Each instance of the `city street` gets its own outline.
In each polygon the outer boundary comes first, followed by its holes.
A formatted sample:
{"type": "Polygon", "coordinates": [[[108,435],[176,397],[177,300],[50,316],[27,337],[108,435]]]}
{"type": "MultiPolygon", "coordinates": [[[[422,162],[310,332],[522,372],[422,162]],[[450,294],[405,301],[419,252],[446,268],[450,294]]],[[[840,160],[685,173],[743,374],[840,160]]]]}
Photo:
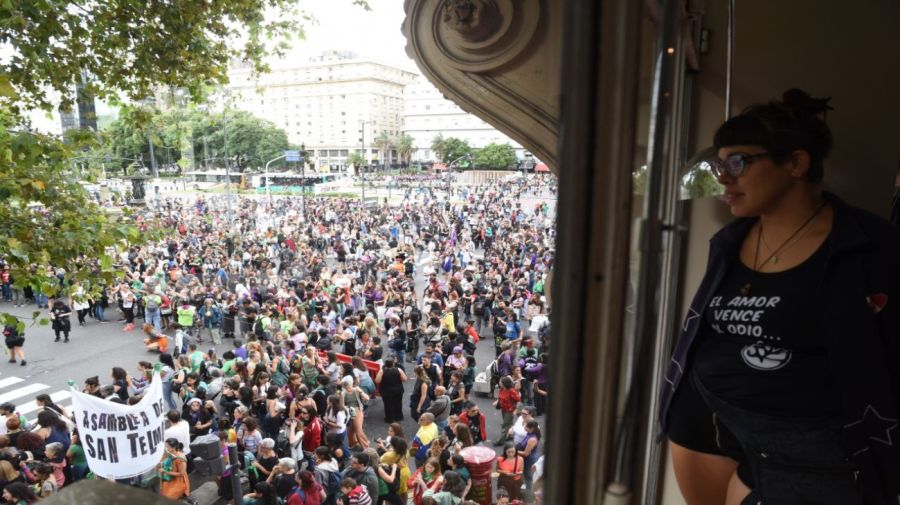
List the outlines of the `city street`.
{"type": "MultiPolygon", "coordinates": [[[[12,402],[20,413],[30,420],[35,419],[37,409],[33,398],[45,392],[58,404],[68,408],[71,404],[67,380],[74,380],[80,391],[86,378],[99,375],[101,385],[111,383],[111,369],[115,366],[123,367],[130,373],[136,373],[138,360],[156,362],[157,354],[145,351],[142,341],[143,335],[139,328],[142,320],[136,319],[136,329],[130,332],[122,331],[123,323],[115,321],[119,318],[118,310],[110,306],[106,313],[108,321],[104,324],[88,317],[85,327],[78,327],[77,317],[72,316],[72,330],[69,343],[55,342],[52,327],[35,325],[27,327],[25,348],[27,365],[23,367],[18,364],[0,362],[0,403],[12,402]]],[[[372,440],[386,435],[386,427],[383,422],[383,405],[379,399],[374,399],[366,413],[366,430],[372,440]]],[[[473,394],[473,398],[487,417],[488,436],[494,439],[501,421],[499,411],[493,408],[491,399],[473,394]]],[[[478,343],[475,356],[479,373],[489,365],[494,356],[493,338],[489,336],[478,343]]],[[[0,310],[28,319],[37,308],[32,304],[19,308],[5,302],[0,304],[0,310]]],[[[416,432],[416,425],[408,416],[408,408],[404,399],[404,412],[407,416],[402,424],[409,439],[416,432]]],[[[205,350],[215,346],[218,355],[233,347],[233,340],[226,339],[217,347],[205,340],[201,348],[205,350]]],[[[420,274],[416,277],[417,290],[421,293],[425,283],[420,274]]],[[[412,375],[412,363],[405,363],[407,374],[412,375]]],[[[47,317],[44,310],[41,317],[47,317]]]]}

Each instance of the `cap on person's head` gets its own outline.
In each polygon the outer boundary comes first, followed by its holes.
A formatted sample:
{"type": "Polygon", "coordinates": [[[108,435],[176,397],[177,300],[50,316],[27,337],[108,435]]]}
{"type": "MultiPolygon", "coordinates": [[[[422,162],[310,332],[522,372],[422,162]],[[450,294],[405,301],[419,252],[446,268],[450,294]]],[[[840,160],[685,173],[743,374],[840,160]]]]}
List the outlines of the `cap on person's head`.
{"type": "Polygon", "coordinates": [[[275,445],[275,441],[271,438],[264,438],[260,443],[260,447],[262,447],[268,449],[274,449],[275,445]]]}
{"type": "Polygon", "coordinates": [[[197,404],[202,404],[202,400],[200,398],[194,397],[188,401],[189,406],[190,405],[197,404]]]}
{"type": "Polygon", "coordinates": [[[350,376],[346,376],[341,379],[342,385],[353,386],[354,381],[352,377],[350,376]]]}
{"type": "Polygon", "coordinates": [[[463,351],[463,347],[461,346],[455,346],[453,349],[453,353],[460,353],[463,351]]]}

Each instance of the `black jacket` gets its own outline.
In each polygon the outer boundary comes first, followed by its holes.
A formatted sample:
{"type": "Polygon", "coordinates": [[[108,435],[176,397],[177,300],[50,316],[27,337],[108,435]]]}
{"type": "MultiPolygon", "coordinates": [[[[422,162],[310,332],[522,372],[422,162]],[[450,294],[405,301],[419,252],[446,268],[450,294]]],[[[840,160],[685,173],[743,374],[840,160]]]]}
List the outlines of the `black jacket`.
{"type": "MultiPolygon", "coordinates": [[[[900,496],[900,356],[900,230],[878,216],[847,205],[832,194],[825,193],[825,198],[832,204],[834,215],[825,273],[822,285],[825,300],[822,312],[831,370],[838,394],[845,446],[858,466],[866,504],[895,504],[900,496]]],[[[712,238],[707,271],[686,316],[662,385],[660,425],[662,433],[666,432],[668,411],[673,395],[690,366],[692,346],[701,325],[702,314],[731,266],[738,258],[741,244],[756,219],[743,217],[727,225],[712,238]]]]}

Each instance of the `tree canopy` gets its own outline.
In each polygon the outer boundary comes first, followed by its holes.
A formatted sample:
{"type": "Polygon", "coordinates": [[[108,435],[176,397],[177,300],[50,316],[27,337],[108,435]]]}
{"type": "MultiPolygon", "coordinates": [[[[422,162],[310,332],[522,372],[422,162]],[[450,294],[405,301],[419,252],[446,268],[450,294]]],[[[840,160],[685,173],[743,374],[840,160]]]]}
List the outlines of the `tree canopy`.
{"type": "Polygon", "coordinates": [[[224,113],[208,113],[195,110],[185,111],[176,108],[163,114],[145,107],[128,106],[121,109],[120,116],[104,133],[104,144],[96,153],[95,158],[111,161],[116,170],[123,170],[138,160],[141,166],[147,167],[151,166],[150,142],[154,144],[154,155],[159,163],[178,163],[185,169],[204,167],[223,167],[226,156],[231,160],[231,166],[261,168],[268,161],[281,155],[289,146],[286,132],[269,121],[258,118],[244,111],[231,111],[224,113]]]}
{"type": "Polygon", "coordinates": [[[509,143],[501,144],[492,143],[476,151],[474,159],[476,166],[493,170],[503,170],[514,164],[517,160],[514,148],[509,143]]]}
{"type": "Polygon", "coordinates": [[[432,143],[432,149],[440,161],[444,163],[458,162],[463,167],[467,166],[466,160],[459,160],[463,157],[472,155],[473,150],[468,141],[453,137],[449,137],[437,136],[432,143]]]}
{"type": "MultiPolygon", "coordinates": [[[[303,35],[297,11],[298,0],[239,0],[196,2],[192,0],[114,0],[102,2],[83,0],[12,0],[0,3],[0,41],[10,52],[0,63],[0,201],[0,254],[10,266],[17,287],[26,287],[51,295],[64,294],[76,280],[91,281],[90,289],[113,281],[117,275],[111,256],[113,246],[125,247],[154,233],[146,224],[111,216],[93,203],[77,179],[76,158],[86,146],[97,143],[96,133],[76,133],[64,143],[60,139],[30,132],[25,117],[29,110],[70,109],[74,103],[76,83],[84,85],[88,94],[114,102],[123,98],[137,101],[152,96],[161,85],[183,88],[197,101],[208,88],[225,83],[228,63],[235,57],[249,62],[258,73],[266,70],[264,56],[283,51],[289,38],[303,35]],[[61,285],[50,273],[54,269],[64,269],[67,282],[61,285]]],[[[8,314],[0,314],[4,323],[24,325],[8,314]]],[[[132,131],[131,144],[142,139],[132,131]]]]}
{"type": "Polygon", "coordinates": [[[403,163],[409,163],[412,152],[416,147],[414,138],[410,134],[402,133],[396,140],[396,145],[398,153],[403,163]]]}

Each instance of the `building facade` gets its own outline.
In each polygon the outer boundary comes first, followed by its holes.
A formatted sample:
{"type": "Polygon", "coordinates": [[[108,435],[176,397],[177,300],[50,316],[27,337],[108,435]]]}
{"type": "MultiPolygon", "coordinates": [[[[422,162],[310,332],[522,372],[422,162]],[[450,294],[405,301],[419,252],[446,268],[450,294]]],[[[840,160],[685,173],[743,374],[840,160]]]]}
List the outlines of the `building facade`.
{"type": "Polygon", "coordinates": [[[521,145],[476,116],[466,112],[449,100],[423,76],[417,76],[414,82],[405,87],[404,94],[404,112],[405,132],[414,139],[414,149],[411,155],[412,162],[426,162],[437,161],[431,145],[436,136],[453,137],[468,141],[473,148],[480,148],[493,143],[501,144],[508,143],[515,148],[518,160],[526,158],[525,151],[521,145]]]}
{"type": "MultiPolygon", "coordinates": [[[[233,107],[270,121],[285,130],[291,143],[306,146],[310,165],[321,171],[338,171],[346,169],[349,153],[364,151],[368,163],[378,164],[382,154],[375,144],[375,139],[384,131],[394,139],[402,133],[404,117],[403,88],[415,79],[416,74],[408,70],[357,56],[350,52],[329,51],[303,62],[278,61],[271,64],[271,72],[261,76],[253,76],[249,65],[237,63],[231,66],[225,96],[221,98],[233,107]]],[[[393,159],[398,159],[395,153],[384,153],[393,159]]]]}

